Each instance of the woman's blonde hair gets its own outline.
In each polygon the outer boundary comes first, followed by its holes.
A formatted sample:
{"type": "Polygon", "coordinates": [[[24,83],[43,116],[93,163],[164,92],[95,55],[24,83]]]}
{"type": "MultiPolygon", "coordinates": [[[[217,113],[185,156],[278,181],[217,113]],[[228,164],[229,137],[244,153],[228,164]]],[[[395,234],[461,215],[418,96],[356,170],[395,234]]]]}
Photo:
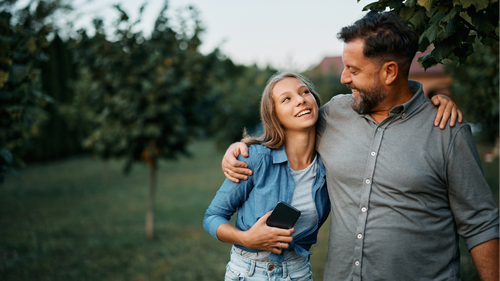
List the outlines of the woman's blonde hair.
{"type": "Polygon", "coordinates": [[[262,126],[264,131],[262,135],[257,137],[247,135],[246,131],[244,129],[242,143],[243,141],[246,145],[257,144],[261,144],[272,149],[277,149],[282,147],[285,143],[285,134],[284,129],[280,123],[276,114],[274,101],[272,93],[276,83],[287,78],[295,78],[302,82],[308,89],[315,99],[319,109],[321,102],[319,97],[315,92],[311,83],[301,75],[290,72],[280,72],[273,75],[269,80],[263,92],[261,100],[261,110],[260,108],[262,126]]]}

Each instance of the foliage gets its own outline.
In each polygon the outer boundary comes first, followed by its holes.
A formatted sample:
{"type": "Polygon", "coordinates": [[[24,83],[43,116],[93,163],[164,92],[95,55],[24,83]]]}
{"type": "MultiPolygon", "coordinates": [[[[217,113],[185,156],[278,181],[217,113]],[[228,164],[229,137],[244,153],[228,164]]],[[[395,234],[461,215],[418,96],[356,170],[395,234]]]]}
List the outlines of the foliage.
{"type": "Polygon", "coordinates": [[[499,40],[499,5],[498,0],[482,0],[478,1],[468,0],[443,0],[439,1],[429,0],[380,0],[364,7],[363,10],[378,10],[382,11],[387,9],[413,24],[415,30],[419,36],[419,51],[425,51],[429,45],[434,44],[432,52],[418,59],[421,66],[426,69],[449,58],[458,65],[466,62],[467,57],[477,50],[475,42],[480,42],[485,46],[494,46],[499,40]]]}
{"type": "Polygon", "coordinates": [[[445,65],[445,69],[452,77],[454,81],[451,86],[451,94],[456,98],[460,108],[464,113],[469,122],[477,123],[481,125],[481,131],[479,135],[485,140],[494,141],[499,133],[499,52],[498,45],[492,47],[481,45],[475,46],[476,52],[470,56],[465,64],[461,67],[454,67],[449,65],[445,65]]]}
{"type": "Polygon", "coordinates": [[[176,157],[178,153],[186,152],[185,145],[200,132],[200,128],[209,120],[209,106],[214,100],[210,93],[207,73],[211,73],[217,61],[216,52],[205,56],[198,52],[198,48],[201,43],[199,36],[202,30],[197,19],[197,11],[189,7],[193,28],[192,34],[188,35],[188,29],[183,25],[179,31],[174,31],[164,15],[167,8],[166,4],[156,22],[150,39],[146,39],[141,32],[133,32],[134,23],[130,23],[127,14],[117,5],[120,17],[116,24],[113,41],[108,40],[101,20],[94,20],[95,35],[90,38],[84,30],[79,31],[81,38],[74,42],[74,59],[78,66],[78,77],[73,86],[75,93],[74,108],[66,110],[75,113],[69,116],[76,123],[87,120],[82,129],[87,131],[88,135],[84,142],[85,147],[91,149],[96,156],[105,159],[112,157],[123,157],[127,159],[124,171],[129,171],[133,162],[144,160],[153,166],[159,156],[168,159],[176,157]]]}
{"type": "Polygon", "coordinates": [[[270,68],[261,69],[256,66],[243,66],[235,65],[230,59],[220,60],[217,70],[212,77],[212,94],[221,102],[215,103],[210,116],[211,120],[211,126],[209,132],[217,142],[217,148],[225,150],[230,143],[241,140],[244,128],[250,134],[258,134],[260,123],[260,106],[262,93],[268,80],[276,71],[270,68]]]}
{"type": "Polygon", "coordinates": [[[24,166],[21,156],[32,138],[40,133],[39,129],[41,124],[47,119],[47,115],[43,108],[46,103],[51,102],[51,98],[41,91],[39,62],[48,59],[42,49],[48,45],[47,36],[50,31],[50,27],[43,24],[43,18],[51,12],[44,9],[43,1],[39,3],[32,15],[27,7],[22,11],[17,24],[12,24],[12,14],[4,10],[0,12],[0,183],[3,182],[4,175],[8,172],[15,173],[14,168],[24,166]],[[41,10],[48,13],[36,13],[41,10]]]}

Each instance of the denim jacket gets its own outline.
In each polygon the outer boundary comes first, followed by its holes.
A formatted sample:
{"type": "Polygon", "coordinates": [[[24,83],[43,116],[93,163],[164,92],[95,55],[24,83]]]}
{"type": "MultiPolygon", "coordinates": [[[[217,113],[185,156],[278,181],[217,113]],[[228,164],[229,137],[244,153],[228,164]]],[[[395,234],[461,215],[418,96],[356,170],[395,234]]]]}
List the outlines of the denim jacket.
{"type": "MultiPolygon", "coordinates": [[[[294,179],[290,173],[290,168],[284,147],[277,149],[270,149],[262,145],[250,145],[249,150],[249,158],[238,156],[239,161],[246,162],[253,173],[247,180],[236,183],[226,179],[213,200],[206,212],[203,223],[205,230],[218,240],[216,233],[219,226],[224,223],[230,223],[231,216],[237,211],[235,227],[240,230],[245,231],[251,228],[258,219],[273,209],[280,200],[290,204],[292,199],[295,185],[294,179]]],[[[321,159],[318,154],[318,167],[312,190],[318,217],[318,222],[314,227],[296,235],[288,250],[293,250],[299,255],[305,257],[311,254],[309,250],[312,244],[316,243],[318,231],[329,215],[331,208],[326,185],[325,168],[321,159]]],[[[269,259],[279,262],[284,261],[283,252],[280,256],[272,252],[269,259]]],[[[247,248],[240,245],[234,246],[252,252],[257,252],[261,250],[247,248]]]]}

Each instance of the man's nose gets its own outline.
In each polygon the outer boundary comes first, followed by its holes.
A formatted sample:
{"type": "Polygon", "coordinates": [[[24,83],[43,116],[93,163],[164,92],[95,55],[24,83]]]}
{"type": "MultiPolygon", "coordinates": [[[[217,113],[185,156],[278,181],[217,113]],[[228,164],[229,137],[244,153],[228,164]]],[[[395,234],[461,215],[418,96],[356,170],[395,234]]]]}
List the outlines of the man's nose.
{"type": "Polygon", "coordinates": [[[349,74],[349,72],[345,67],[341,75],[340,82],[343,84],[347,84],[352,82],[351,78],[349,74]]]}

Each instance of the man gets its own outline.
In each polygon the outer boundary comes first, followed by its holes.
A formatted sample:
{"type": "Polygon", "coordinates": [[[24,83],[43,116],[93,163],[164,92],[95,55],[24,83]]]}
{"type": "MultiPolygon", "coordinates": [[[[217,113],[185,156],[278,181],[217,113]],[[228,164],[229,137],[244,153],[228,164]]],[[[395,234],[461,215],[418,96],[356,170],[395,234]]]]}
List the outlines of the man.
{"type": "MultiPolygon", "coordinates": [[[[498,250],[498,208],[482,172],[480,161],[471,135],[470,126],[464,122],[442,130],[430,125],[437,109],[424,96],[420,82],[408,81],[409,66],[417,50],[418,37],[399,17],[387,12],[372,12],[352,25],[342,29],[337,36],[344,42],[342,83],[352,89],[352,95],[338,95],[322,107],[317,129],[317,148],[326,167],[329,194],[332,204],[330,237],[324,280],[460,280],[460,256],[458,244],[458,235],[463,237],[470,251],[481,280],[498,280],[499,265],[498,250]]],[[[231,168],[232,173],[237,170],[227,164],[236,162],[230,156],[245,148],[227,151],[223,165],[224,172],[231,168]]]]}

